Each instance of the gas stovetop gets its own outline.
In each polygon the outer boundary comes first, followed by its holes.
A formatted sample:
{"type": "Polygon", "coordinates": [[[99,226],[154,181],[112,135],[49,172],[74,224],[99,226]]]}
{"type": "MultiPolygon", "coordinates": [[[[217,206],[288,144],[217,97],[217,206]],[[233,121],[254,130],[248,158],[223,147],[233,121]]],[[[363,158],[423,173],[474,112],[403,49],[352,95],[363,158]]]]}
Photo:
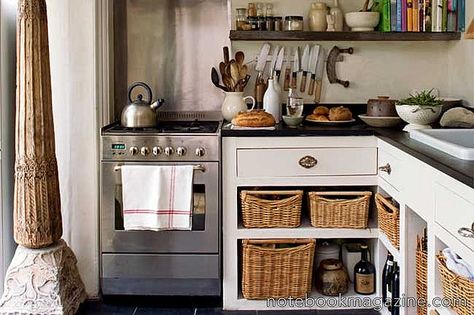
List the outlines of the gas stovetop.
{"type": "Polygon", "coordinates": [[[156,127],[144,128],[129,128],[123,127],[117,123],[104,128],[103,133],[106,134],[125,134],[169,134],[212,134],[217,133],[219,126],[220,122],[216,121],[203,121],[195,120],[193,121],[171,121],[159,122],[156,127]]]}
{"type": "Polygon", "coordinates": [[[200,112],[172,113],[159,113],[157,126],[150,128],[124,128],[118,122],[102,128],[102,139],[101,143],[103,160],[120,161],[164,161],[168,162],[175,161],[219,161],[219,142],[220,127],[222,122],[220,113],[210,112],[200,112]]]}

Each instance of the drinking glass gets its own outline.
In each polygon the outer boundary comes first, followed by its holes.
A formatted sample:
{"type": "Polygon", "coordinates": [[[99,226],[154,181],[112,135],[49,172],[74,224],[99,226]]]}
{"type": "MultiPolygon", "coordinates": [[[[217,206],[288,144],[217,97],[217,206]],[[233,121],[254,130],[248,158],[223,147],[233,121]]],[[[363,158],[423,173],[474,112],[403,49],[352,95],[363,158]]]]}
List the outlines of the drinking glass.
{"type": "Polygon", "coordinates": [[[303,114],[303,107],[304,109],[303,99],[298,97],[296,98],[291,97],[288,99],[287,108],[287,115],[293,117],[301,117],[303,114]]]}

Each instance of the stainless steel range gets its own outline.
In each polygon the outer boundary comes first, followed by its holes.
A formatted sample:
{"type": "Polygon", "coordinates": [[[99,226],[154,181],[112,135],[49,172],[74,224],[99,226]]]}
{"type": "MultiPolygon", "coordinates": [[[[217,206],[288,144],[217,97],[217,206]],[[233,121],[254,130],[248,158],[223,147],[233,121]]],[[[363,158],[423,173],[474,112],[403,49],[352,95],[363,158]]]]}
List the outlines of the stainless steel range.
{"type": "Polygon", "coordinates": [[[108,295],[221,295],[221,261],[220,184],[220,112],[199,112],[167,113],[159,114],[160,122],[156,128],[134,129],[127,129],[115,124],[104,127],[101,133],[101,258],[101,278],[102,294],[108,295]],[[122,200],[121,166],[130,164],[163,165],[195,165],[193,189],[194,197],[193,223],[191,231],[125,231],[123,227],[122,200]]]}

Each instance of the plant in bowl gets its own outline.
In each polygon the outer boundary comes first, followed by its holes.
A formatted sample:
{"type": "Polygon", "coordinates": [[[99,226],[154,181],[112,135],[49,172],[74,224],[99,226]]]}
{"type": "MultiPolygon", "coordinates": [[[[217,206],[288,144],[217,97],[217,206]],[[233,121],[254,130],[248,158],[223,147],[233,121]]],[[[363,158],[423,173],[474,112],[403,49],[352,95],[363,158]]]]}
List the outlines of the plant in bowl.
{"type": "Polygon", "coordinates": [[[433,90],[426,90],[411,95],[407,98],[401,100],[396,103],[396,110],[398,114],[405,122],[409,123],[404,130],[407,131],[418,129],[429,129],[431,128],[430,124],[434,123],[438,119],[441,114],[443,106],[443,102],[437,96],[433,94],[433,90]]]}

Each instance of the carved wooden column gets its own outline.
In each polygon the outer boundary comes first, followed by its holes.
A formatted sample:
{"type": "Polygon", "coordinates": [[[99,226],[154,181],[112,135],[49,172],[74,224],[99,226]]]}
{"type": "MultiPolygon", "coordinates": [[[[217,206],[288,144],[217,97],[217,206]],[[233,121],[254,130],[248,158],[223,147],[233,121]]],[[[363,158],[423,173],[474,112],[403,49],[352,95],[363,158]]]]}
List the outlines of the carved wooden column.
{"type": "Polygon", "coordinates": [[[76,266],[77,260],[72,251],[61,238],[62,227],[58,171],[55,153],[55,141],[52,106],[46,0],[19,0],[18,7],[17,50],[17,90],[15,188],[14,211],[14,238],[19,245],[5,276],[4,292],[0,302],[0,315],[21,314],[28,315],[51,314],[75,314],[79,307],[86,297],[85,290],[76,266]]]}
{"type": "Polygon", "coordinates": [[[15,241],[20,245],[30,248],[41,248],[51,245],[59,240],[62,235],[62,227],[59,186],[57,164],[55,154],[55,144],[52,105],[49,52],[47,17],[45,0],[20,0],[17,33],[17,82],[16,139],[15,188],[14,211],[14,233],[15,241]]]}

